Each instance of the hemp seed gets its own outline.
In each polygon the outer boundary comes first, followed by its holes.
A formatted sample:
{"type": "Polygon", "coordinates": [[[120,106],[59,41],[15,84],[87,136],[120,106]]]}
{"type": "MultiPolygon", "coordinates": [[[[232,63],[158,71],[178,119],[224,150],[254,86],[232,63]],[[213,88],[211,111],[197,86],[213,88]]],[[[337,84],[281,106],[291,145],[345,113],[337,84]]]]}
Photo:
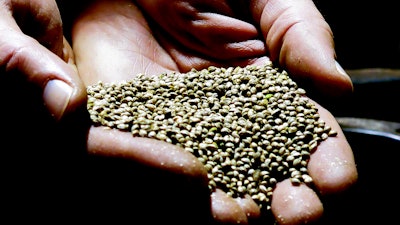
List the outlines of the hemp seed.
{"type": "Polygon", "coordinates": [[[133,136],[153,138],[179,146],[196,156],[204,165],[208,173],[210,191],[221,189],[234,198],[250,195],[263,211],[269,211],[273,190],[277,182],[290,178],[294,186],[302,183],[310,184],[313,182],[307,171],[307,165],[311,152],[315,150],[320,142],[331,136],[336,136],[337,132],[333,130],[322,121],[314,104],[305,97],[306,91],[298,86],[289,76],[287,72],[275,67],[270,62],[260,66],[218,68],[213,66],[200,70],[193,69],[186,73],[174,73],[149,76],[139,74],[131,80],[118,83],[106,83],[100,82],[87,88],[88,98],[87,108],[93,124],[131,132],[133,136]]]}

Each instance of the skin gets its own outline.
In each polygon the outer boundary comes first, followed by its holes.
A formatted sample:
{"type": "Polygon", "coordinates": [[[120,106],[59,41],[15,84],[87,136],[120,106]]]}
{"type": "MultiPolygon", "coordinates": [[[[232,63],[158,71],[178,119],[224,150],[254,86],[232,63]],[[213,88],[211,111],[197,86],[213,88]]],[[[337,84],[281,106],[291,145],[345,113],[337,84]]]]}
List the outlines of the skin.
{"type": "MultiPolygon", "coordinates": [[[[333,46],[332,35],[329,27],[310,1],[251,1],[250,5],[234,6],[225,1],[135,1],[102,1],[94,3],[83,12],[73,25],[72,41],[78,69],[86,85],[91,85],[98,81],[113,82],[128,80],[139,73],[151,75],[174,71],[185,72],[192,68],[203,68],[210,65],[222,66],[256,64],[263,63],[268,57],[283,66],[298,79],[307,77],[313,81],[315,86],[321,90],[344,94],[352,90],[351,80],[337,70],[333,46]],[[245,7],[249,10],[238,15],[236,7],[245,7]]],[[[317,192],[305,185],[293,186],[286,180],[277,185],[272,202],[272,211],[279,224],[300,224],[317,220],[323,214],[323,206],[318,196],[319,192],[324,194],[339,192],[351,186],[357,180],[357,173],[351,149],[333,116],[322,107],[318,105],[322,118],[339,133],[337,137],[330,138],[319,146],[317,151],[311,156],[309,171],[314,180],[317,192]]],[[[211,195],[211,212],[215,221],[226,223],[235,223],[246,224],[260,216],[259,210],[251,199],[231,199],[219,190],[211,195]]],[[[145,160],[147,152],[144,145],[140,152],[142,157],[135,160],[145,160]]],[[[110,154],[110,152],[99,152],[97,145],[95,154],[110,154]]],[[[182,152],[181,159],[188,157],[182,152]]],[[[93,148],[89,144],[89,152],[93,148]]],[[[94,128],[92,132],[99,131],[94,128]]],[[[135,142],[131,137],[130,141],[135,142]]]]}
{"type": "MultiPolygon", "coordinates": [[[[85,87],[98,81],[109,82],[126,80],[139,73],[154,74],[173,71],[185,72],[191,68],[203,68],[209,65],[225,66],[255,64],[260,64],[269,58],[289,71],[296,79],[309,80],[314,87],[325,94],[341,95],[352,91],[351,80],[337,69],[331,31],[311,1],[287,1],[275,0],[233,4],[226,1],[130,1],[126,0],[106,1],[92,1],[85,3],[78,17],[71,22],[71,30],[67,30],[72,45],[72,49],[64,37],[61,17],[54,1],[42,0],[30,1],[0,0],[0,65],[7,73],[16,72],[41,89],[44,103],[55,120],[60,121],[86,103],[85,87]],[[40,28],[38,32],[30,32],[32,26],[40,28]]],[[[309,173],[314,178],[315,189],[304,185],[294,187],[286,180],[277,184],[272,200],[272,211],[279,224],[304,224],[322,217],[323,207],[318,195],[337,193],[347,189],[357,181],[357,171],[351,149],[333,116],[321,106],[317,105],[323,120],[338,132],[338,136],[324,141],[312,155],[309,164],[309,173]]],[[[142,138],[132,138],[129,133],[93,126],[87,130],[86,151],[91,155],[114,159],[125,159],[132,163],[146,166],[140,173],[146,174],[146,168],[155,169],[161,174],[177,175],[178,179],[191,183],[194,190],[199,189],[207,195],[207,176],[202,164],[190,154],[175,146],[154,140],[142,138]]],[[[174,203],[183,209],[187,208],[183,200],[190,198],[191,204],[196,205],[206,198],[205,212],[189,219],[205,217],[216,223],[229,224],[248,224],[260,218],[260,211],[250,198],[232,199],[223,192],[219,190],[208,196],[199,196],[197,201],[189,190],[174,195],[174,203]]],[[[73,1],[58,1],[69,5],[73,1]]]]}
{"type": "Polygon", "coordinates": [[[85,87],[78,74],[72,58],[72,51],[70,46],[63,36],[63,30],[61,18],[57,5],[55,1],[37,0],[32,1],[12,0],[0,0],[0,29],[1,33],[0,42],[0,67],[4,69],[6,73],[18,74],[28,81],[43,90],[42,95],[43,101],[50,113],[56,120],[60,120],[64,115],[73,112],[83,104],[86,100],[86,96],[85,87]]]}

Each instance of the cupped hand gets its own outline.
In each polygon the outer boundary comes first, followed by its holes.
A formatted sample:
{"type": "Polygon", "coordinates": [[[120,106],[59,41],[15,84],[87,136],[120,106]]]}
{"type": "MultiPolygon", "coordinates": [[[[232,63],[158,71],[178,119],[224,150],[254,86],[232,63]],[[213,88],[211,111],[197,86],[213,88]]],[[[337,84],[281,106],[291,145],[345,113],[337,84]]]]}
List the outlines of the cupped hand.
{"type": "MultiPolygon", "coordinates": [[[[116,82],[128,80],[140,73],[151,75],[174,71],[185,72],[192,68],[203,68],[209,65],[226,66],[260,64],[268,60],[267,56],[288,70],[293,76],[312,80],[318,89],[338,93],[344,93],[352,90],[351,80],[336,65],[330,29],[311,1],[281,1],[277,0],[263,1],[237,1],[234,5],[229,1],[139,1],[117,0],[119,1],[100,1],[89,5],[75,21],[72,32],[72,41],[77,67],[80,75],[87,86],[99,82],[116,82]]],[[[288,179],[278,183],[274,191],[271,206],[274,215],[279,224],[300,224],[317,220],[323,213],[323,206],[318,194],[329,194],[342,191],[350,187],[357,179],[357,172],[351,148],[335,119],[327,110],[315,103],[318,107],[322,119],[339,134],[335,137],[331,137],[321,143],[311,156],[308,167],[309,173],[314,179],[315,190],[307,185],[293,186],[288,179]]],[[[188,177],[206,179],[204,168],[192,155],[170,144],[143,138],[132,138],[130,133],[113,130],[102,127],[92,127],[89,134],[88,151],[93,154],[126,158],[154,167],[182,174],[188,177]]],[[[232,199],[223,192],[219,190],[211,194],[211,215],[216,222],[246,224],[260,217],[260,212],[254,201],[248,198],[232,199]]]]}

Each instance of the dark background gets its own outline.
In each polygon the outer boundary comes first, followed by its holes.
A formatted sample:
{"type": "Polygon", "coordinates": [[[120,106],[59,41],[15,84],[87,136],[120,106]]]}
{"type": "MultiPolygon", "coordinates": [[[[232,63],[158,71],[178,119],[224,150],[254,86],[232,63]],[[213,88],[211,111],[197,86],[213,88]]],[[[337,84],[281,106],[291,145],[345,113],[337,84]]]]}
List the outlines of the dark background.
{"type": "Polygon", "coordinates": [[[330,25],[333,31],[338,60],[342,66],[346,69],[371,68],[375,67],[400,69],[400,13],[397,1],[385,0],[376,1],[368,0],[364,1],[356,0],[314,0],[314,2],[330,25]]]}
{"type": "Polygon", "coordinates": [[[395,1],[384,0],[378,1],[374,1],[370,0],[364,1],[355,0],[351,1],[337,0],[314,0],[314,2],[321,12],[324,17],[331,27],[334,37],[337,60],[348,73],[353,81],[354,87],[354,94],[348,97],[337,99],[328,99],[317,94],[310,96],[330,111],[336,116],[347,116],[368,118],[400,122],[400,110],[397,106],[400,102],[400,35],[399,31],[400,25],[400,13],[395,1]]]}
{"type": "MultiPolygon", "coordinates": [[[[346,98],[333,100],[320,99],[316,96],[318,102],[329,110],[335,117],[349,117],[373,119],[378,123],[383,121],[400,122],[400,113],[399,107],[400,99],[400,13],[397,1],[383,0],[378,1],[338,0],[313,0],[331,27],[333,31],[338,61],[351,77],[354,84],[354,94],[346,98]]],[[[396,205],[400,200],[396,183],[396,159],[400,154],[400,124],[399,122],[396,136],[390,136],[386,133],[368,133],[374,130],[373,126],[358,130],[353,130],[344,128],[345,134],[353,150],[359,174],[358,183],[344,195],[324,197],[325,215],[320,224],[398,224],[398,209],[396,205]]]]}

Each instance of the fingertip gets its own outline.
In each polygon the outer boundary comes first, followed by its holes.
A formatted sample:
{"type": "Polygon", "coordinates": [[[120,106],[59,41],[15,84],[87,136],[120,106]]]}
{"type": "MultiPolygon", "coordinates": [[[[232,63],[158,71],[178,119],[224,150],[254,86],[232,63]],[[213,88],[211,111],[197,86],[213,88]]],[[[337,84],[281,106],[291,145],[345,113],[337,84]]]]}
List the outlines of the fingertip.
{"type": "Polygon", "coordinates": [[[318,196],[311,188],[304,184],[298,185],[293,185],[289,180],[285,180],[279,183],[274,191],[271,206],[272,213],[273,213],[278,224],[283,225],[290,225],[305,224],[317,221],[323,214],[324,209],[322,204],[318,196]]]}
{"type": "Polygon", "coordinates": [[[249,221],[257,219],[261,217],[261,210],[259,206],[249,195],[247,195],[243,198],[237,198],[235,199],[246,215],[249,221]]]}
{"type": "Polygon", "coordinates": [[[353,93],[354,89],[352,81],[350,77],[346,72],[335,59],[332,64],[335,66],[323,67],[319,73],[315,74],[316,79],[315,85],[318,90],[322,93],[328,97],[343,97],[348,96],[353,93]]]}
{"type": "Polygon", "coordinates": [[[24,36],[17,36],[11,49],[18,49],[20,50],[10,54],[8,61],[8,70],[12,71],[16,71],[26,77],[28,82],[36,84],[43,90],[42,95],[43,103],[54,118],[57,121],[61,120],[64,116],[84,106],[87,98],[85,87],[78,74],[75,65],[71,63],[67,63],[62,59],[32,39],[24,36]]]}
{"type": "Polygon", "coordinates": [[[317,150],[312,155],[308,165],[309,174],[313,177],[314,183],[321,194],[329,194],[338,193],[348,189],[357,181],[358,177],[357,169],[351,149],[347,142],[338,140],[345,137],[330,137],[319,145],[317,150]]]}
{"type": "Polygon", "coordinates": [[[53,117],[57,121],[61,119],[62,118],[69,103],[73,92],[73,88],[64,82],[60,80],[53,79],[53,80],[48,81],[44,89],[43,94],[44,103],[47,108],[53,117]]]}
{"type": "Polygon", "coordinates": [[[218,189],[211,194],[211,202],[212,214],[213,218],[217,223],[226,224],[248,224],[248,220],[246,214],[238,202],[234,199],[221,190],[218,189]]]}
{"type": "Polygon", "coordinates": [[[343,83],[347,84],[348,88],[349,87],[352,91],[353,89],[352,81],[350,77],[340,64],[335,59],[335,63],[336,69],[340,76],[341,75],[342,75],[343,83]]]}
{"type": "Polygon", "coordinates": [[[297,63],[292,61],[287,66],[288,71],[298,83],[301,86],[307,88],[309,93],[317,92],[319,97],[326,99],[342,97],[348,96],[352,94],[354,89],[352,81],[350,77],[335,59],[329,56],[322,57],[315,53],[316,55],[311,56],[311,54],[307,57],[299,58],[297,63]]]}
{"type": "Polygon", "coordinates": [[[333,115],[327,110],[316,103],[314,103],[318,106],[318,110],[321,117],[337,134],[335,137],[330,137],[319,143],[318,147],[311,155],[308,165],[308,172],[313,178],[315,185],[321,194],[337,193],[346,190],[356,182],[358,178],[358,173],[352,149],[345,136],[340,126],[333,115]]]}
{"type": "Polygon", "coordinates": [[[44,85],[42,96],[44,104],[47,108],[53,118],[57,121],[62,120],[67,114],[71,114],[78,111],[83,108],[87,108],[85,106],[87,98],[86,88],[83,83],[80,79],[75,69],[72,65],[66,64],[63,62],[55,62],[56,66],[53,71],[44,71],[41,78],[44,85]]]}
{"type": "Polygon", "coordinates": [[[323,20],[319,27],[316,31],[312,31],[315,27],[305,23],[301,23],[297,26],[293,26],[289,32],[285,34],[285,38],[279,54],[279,58],[271,60],[279,60],[279,64],[289,72],[296,80],[312,87],[325,97],[336,97],[347,96],[353,92],[353,85],[350,77],[337,61],[335,57],[335,53],[334,44],[330,27],[323,20]]]}

